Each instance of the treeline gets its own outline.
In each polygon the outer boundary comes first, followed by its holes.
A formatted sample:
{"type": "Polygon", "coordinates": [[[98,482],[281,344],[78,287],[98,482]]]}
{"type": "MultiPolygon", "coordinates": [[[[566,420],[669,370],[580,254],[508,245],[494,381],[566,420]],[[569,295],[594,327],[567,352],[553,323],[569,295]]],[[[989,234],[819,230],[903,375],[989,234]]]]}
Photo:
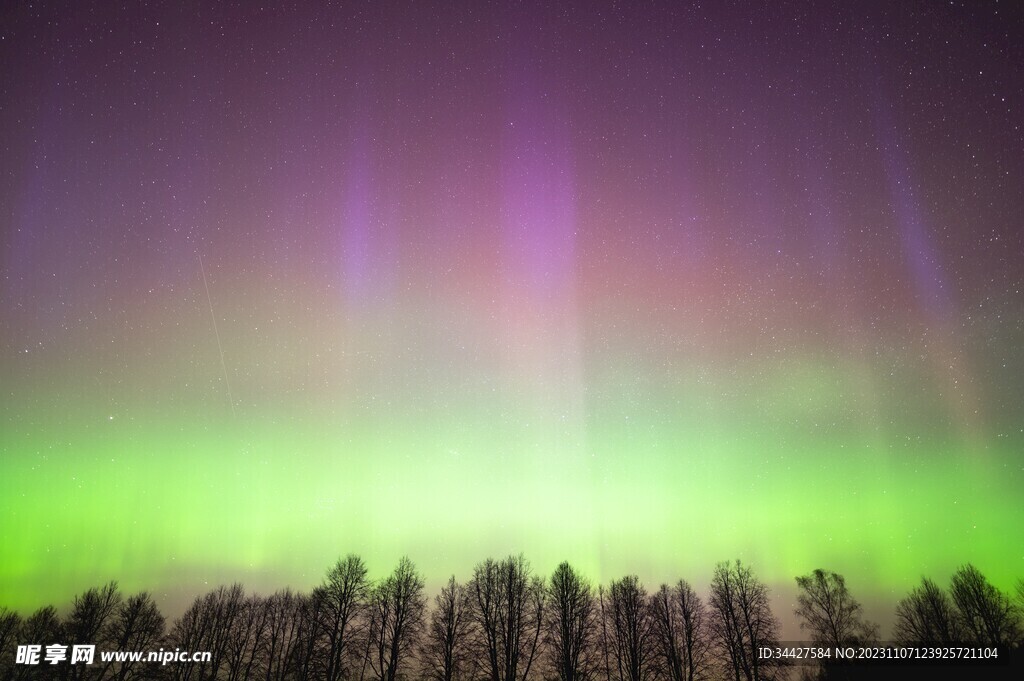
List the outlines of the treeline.
{"type": "MultiPolygon", "coordinates": [[[[827,659],[823,665],[787,669],[778,659],[761,659],[758,649],[779,647],[779,621],[769,608],[769,588],[741,561],[717,564],[707,594],[701,597],[685,579],[649,592],[635,575],[595,586],[568,563],[561,563],[546,580],[521,556],[481,561],[464,584],[453,577],[429,600],[422,575],[407,557],[385,578],[371,581],[362,558],[351,554],[330,567],[322,583],[307,594],[286,589],[267,596],[246,593],[242,585],[221,586],[199,597],[169,626],[148,592],[124,597],[114,582],[76,596],[66,617],[49,605],[26,617],[0,607],[0,679],[232,681],[394,681],[418,679],[433,681],[691,681],[718,679],[753,681],[787,678],[854,678],[856,670],[827,659]],[[16,664],[17,645],[96,644],[94,664],[16,664]],[[161,664],[142,661],[102,662],[98,651],[157,651],[209,651],[209,661],[161,664]]],[[[1021,649],[1024,579],[1013,598],[997,589],[971,564],[953,574],[948,591],[927,578],[896,605],[894,636],[900,645],[951,644],[1001,647],[1004,653],[1021,649]]],[[[864,619],[862,608],[838,573],[819,570],[797,578],[797,610],[807,640],[824,647],[869,645],[877,641],[879,626],[864,619]]]]}

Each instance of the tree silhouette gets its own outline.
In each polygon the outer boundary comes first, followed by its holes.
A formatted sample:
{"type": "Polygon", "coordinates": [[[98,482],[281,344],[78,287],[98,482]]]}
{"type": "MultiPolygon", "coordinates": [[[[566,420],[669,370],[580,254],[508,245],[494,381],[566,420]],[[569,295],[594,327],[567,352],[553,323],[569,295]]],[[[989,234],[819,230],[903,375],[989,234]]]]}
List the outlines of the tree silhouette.
{"type": "Polygon", "coordinates": [[[593,653],[598,613],[592,588],[589,582],[566,562],[562,562],[555,570],[549,582],[546,593],[548,618],[546,627],[547,633],[546,640],[550,663],[560,681],[588,681],[592,676],[594,666],[593,653]]]}
{"type": "Polygon", "coordinates": [[[434,606],[426,631],[420,655],[426,677],[435,681],[457,681],[462,678],[470,662],[468,647],[469,638],[472,634],[471,605],[466,588],[456,582],[455,577],[451,576],[449,580],[434,600],[434,606]]]}
{"type": "MultiPolygon", "coordinates": [[[[69,645],[107,644],[108,623],[112,620],[123,600],[116,583],[112,581],[101,587],[95,587],[74,598],[72,608],[64,626],[65,643],[69,645]]],[[[81,679],[88,669],[85,665],[69,665],[68,677],[73,680],[81,679]]]]}
{"type": "Polygon", "coordinates": [[[408,557],[403,557],[392,574],[374,587],[370,598],[370,621],[369,630],[370,650],[369,663],[371,669],[379,681],[395,681],[403,664],[407,659],[421,628],[425,613],[426,601],[423,595],[424,580],[408,557]]]}
{"type": "Polygon", "coordinates": [[[610,607],[607,607],[609,599],[607,590],[603,585],[599,585],[598,590],[599,616],[600,629],[598,637],[599,656],[599,660],[605,681],[611,681],[611,638],[608,625],[610,607]]]}
{"type": "Polygon", "coordinates": [[[673,681],[697,681],[710,675],[709,655],[711,643],[707,610],[699,596],[686,581],[681,580],[672,588],[664,584],[651,596],[650,605],[656,653],[660,660],[663,677],[673,681]]]}
{"type": "Polygon", "coordinates": [[[773,661],[759,661],[757,653],[759,647],[777,647],[779,623],[770,611],[767,587],[755,577],[750,569],[737,560],[732,564],[723,561],[717,565],[712,580],[710,601],[716,637],[725,655],[730,675],[737,681],[742,678],[748,681],[766,681],[777,677],[777,666],[773,661]]]}
{"type": "Polygon", "coordinates": [[[0,679],[9,679],[14,673],[13,665],[16,658],[16,647],[19,643],[19,635],[22,628],[22,618],[18,613],[0,605],[0,679]]]}
{"type": "Polygon", "coordinates": [[[943,644],[951,644],[963,642],[964,638],[955,606],[946,592],[933,581],[927,578],[922,578],[921,585],[913,589],[908,596],[898,602],[896,609],[896,621],[894,629],[894,639],[902,645],[943,644]]]}
{"type": "Polygon", "coordinates": [[[973,642],[984,645],[999,646],[1014,646],[1021,642],[1021,624],[1019,614],[1009,598],[990,583],[977,568],[967,563],[956,571],[951,580],[951,595],[957,609],[962,627],[973,642]]]}
{"type": "MultiPolygon", "coordinates": [[[[105,638],[113,649],[125,651],[142,651],[155,649],[163,636],[165,628],[165,619],[159,610],[151,595],[146,591],[130,597],[121,603],[116,613],[108,625],[108,632],[105,638]]],[[[125,681],[146,676],[138,663],[130,661],[116,662],[111,661],[104,667],[101,679],[109,670],[115,680],[125,681]]]]}
{"type": "Polygon", "coordinates": [[[350,554],[336,563],[328,572],[324,584],[314,589],[311,598],[313,604],[312,613],[316,620],[313,633],[319,633],[325,642],[323,678],[329,681],[338,681],[346,671],[347,656],[354,654],[353,644],[358,634],[358,618],[366,606],[371,586],[367,579],[367,569],[360,557],[350,554]]]}
{"type": "MultiPolygon", "coordinates": [[[[596,588],[568,563],[559,564],[546,585],[521,555],[478,563],[465,587],[452,577],[440,590],[428,615],[422,574],[404,557],[390,575],[372,584],[366,567],[357,555],[338,560],[309,594],[284,589],[266,597],[247,593],[240,584],[220,586],[196,598],[165,635],[165,621],[151,595],[144,592],[123,599],[114,581],[75,596],[63,619],[51,605],[25,617],[0,606],[0,680],[179,681],[358,681],[532,681],[700,681],[723,677],[737,681],[769,681],[783,677],[784,667],[776,660],[759,660],[757,648],[777,648],[779,624],[769,607],[767,587],[740,561],[716,565],[706,604],[685,580],[648,594],[636,575],[596,588]],[[101,651],[154,651],[210,652],[211,660],[168,664],[102,660],[101,651]],[[46,645],[95,645],[97,657],[92,665],[50,664],[45,660],[46,645]],[[16,664],[16,646],[41,645],[40,664],[16,664]]],[[[954,573],[948,593],[927,577],[897,604],[894,636],[900,645],[948,645],[999,646],[999,670],[946,663],[943,672],[955,671],[967,678],[989,678],[989,672],[1020,678],[1024,579],[1017,582],[1013,597],[999,590],[969,563],[954,573]]],[[[866,623],[842,576],[822,569],[797,578],[797,613],[815,645],[830,648],[871,644],[877,627],[866,623]]],[[[800,669],[800,679],[835,680],[906,678],[907,665],[832,662],[800,669]]]]}
{"type": "MultiPolygon", "coordinates": [[[[37,610],[22,622],[21,629],[17,634],[16,645],[46,645],[63,641],[65,635],[64,628],[53,606],[46,606],[37,610]]],[[[32,679],[42,679],[51,678],[51,672],[43,665],[20,665],[13,668],[13,674],[12,679],[16,681],[26,681],[32,679]]]]}
{"type": "Polygon", "coordinates": [[[538,650],[544,618],[544,581],[533,575],[529,564],[522,555],[509,557],[499,562],[489,558],[476,566],[469,588],[472,604],[472,611],[478,634],[475,653],[481,661],[490,681],[515,681],[528,678],[538,650]]]}
{"type": "Polygon", "coordinates": [[[606,613],[609,619],[607,629],[610,633],[611,638],[609,646],[613,663],[612,672],[619,681],[642,681],[649,676],[653,650],[650,645],[651,627],[646,590],[641,585],[637,576],[631,575],[611,583],[609,589],[608,607],[606,613]]]}
{"type": "Polygon", "coordinates": [[[283,681],[291,677],[297,652],[299,647],[303,605],[308,597],[293,593],[289,588],[277,592],[266,599],[267,619],[267,632],[263,640],[261,673],[260,677],[268,681],[283,681]]]}
{"type": "Polygon", "coordinates": [[[321,614],[324,609],[325,597],[315,591],[310,594],[299,599],[298,628],[296,632],[294,675],[298,681],[306,681],[317,678],[319,672],[326,667],[326,663],[321,663],[325,659],[321,637],[321,614]]]}
{"type": "MultiPolygon", "coordinates": [[[[844,577],[838,573],[817,569],[808,575],[795,577],[798,588],[796,615],[801,618],[801,629],[809,630],[811,642],[815,645],[830,649],[869,645],[878,638],[878,626],[864,621],[862,605],[849,593],[844,577]]],[[[818,660],[817,678],[822,681],[826,679],[852,679],[852,661],[828,659],[818,660]]]]}
{"type": "Polygon", "coordinates": [[[242,607],[233,621],[226,652],[227,681],[239,681],[250,678],[264,644],[264,638],[267,634],[269,613],[267,600],[252,594],[242,602],[242,607]]]}
{"type": "Polygon", "coordinates": [[[235,583],[229,587],[221,586],[195,600],[173,627],[169,639],[170,646],[190,651],[210,651],[210,661],[180,663],[173,666],[172,676],[177,681],[199,681],[216,678],[226,655],[235,619],[242,608],[245,595],[241,584],[235,583]]]}
{"type": "Polygon", "coordinates": [[[801,628],[809,631],[811,639],[817,646],[840,647],[863,645],[877,638],[878,626],[864,621],[862,606],[849,592],[843,576],[837,573],[816,569],[809,575],[797,577],[798,595],[798,605],[794,613],[801,618],[801,628]]]}

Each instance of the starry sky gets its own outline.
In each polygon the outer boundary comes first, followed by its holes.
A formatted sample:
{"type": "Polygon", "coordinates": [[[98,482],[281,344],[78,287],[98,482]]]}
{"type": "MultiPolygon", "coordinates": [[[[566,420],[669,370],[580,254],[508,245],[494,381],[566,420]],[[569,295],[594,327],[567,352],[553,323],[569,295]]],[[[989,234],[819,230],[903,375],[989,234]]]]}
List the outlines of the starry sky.
{"type": "Polygon", "coordinates": [[[239,580],[256,589],[309,588],[339,554],[358,551],[380,575],[408,553],[435,585],[454,572],[461,580],[482,558],[523,551],[541,573],[567,558],[597,581],[635,572],[650,585],[684,576],[702,589],[717,561],[740,557],[782,594],[814,567],[842,572],[861,599],[890,602],[926,574],[942,581],[967,560],[1004,588],[1024,573],[1024,184],[1024,21],[1006,2],[565,2],[288,3],[287,9],[230,3],[10,2],[0,17],[0,588],[6,606],[30,609],[115,578],[127,589],[152,589],[170,613],[210,585],[239,580]]]}

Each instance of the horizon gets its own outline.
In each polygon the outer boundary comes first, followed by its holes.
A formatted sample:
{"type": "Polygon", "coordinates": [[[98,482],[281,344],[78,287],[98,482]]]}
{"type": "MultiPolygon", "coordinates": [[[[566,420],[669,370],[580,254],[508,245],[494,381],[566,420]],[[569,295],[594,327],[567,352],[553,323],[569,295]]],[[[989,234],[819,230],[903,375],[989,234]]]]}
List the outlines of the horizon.
{"type": "MultiPolygon", "coordinates": [[[[40,607],[54,606],[59,615],[65,615],[70,608],[73,599],[91,588],[115,582],[124,596],[144,592],[149,593],[171,625],[197,600],[217,588],[240,584],[248,595],[267,597],[279,591],[289,589],[295,593],[309,594],[320,583],[333,562],[325,566],[322,574],[304,587],[293,584],[270,584],[264,580],[256,580],[264,588],[256,587],[242,579],[219,581],[203,580],[201,589],[198,581],[190,591],[189,583],[178,583],[173,593],[152,588],[130,588],[115,578],[83,586],[57,602],[41,602],[33,606],[15,607],[9,602],[0,602],[0,608],[6,607],[25,618],[40,607]],[[169,601],[173,607],[166,607],[169,601]]],[[[946,590],[952,572],[946,577],[924,574],[911,581],[905,590],[893,593],[889,599],[876,596],[865,598],[856,584],[847,582],[851,595],[863,606],[863,620],[879,625],[879,641],[891,641],[897,603],[908,595],[912,588],[919,586],[922,578],[930,579],[946,590]]],[[[780,623],[780,641],[805,641],[804,630],[795,612],[797,592],[796,577],[810,574],[814,569],[793,576],[789,586],[764,580],[769,592],[770,609],[780,623]]],[[[672,587],[680,580],[686,581],[702,599],[706,599],[714,566],[723,561],[717,561],[709,568],[705,581],[697,581],[685,576],[652,581],[636,574],[649,596],[664,584],[672,587]]],[[[460,584],[467,584],[474,568],[464,569],[465,575],[456,573],[443,577],[425,573],[413,556],[401,556],[410,558],[423,575],[429,608],[434,608],[432,599],[451,576],[460,584]]],[[[590,581],[592,588],[607,587],[611,581],[635,574],[629,572],[598,580],[580,569],[581,576],[590,581]]],[[[535,573],[547,582],[554,566],[547,572],[532,562],[527,554],[514,553],[488,556],[499,559],[522,554],[535,573]]],[[[368,563],[368,578],[375,583],[385,578],[399,559],[395,559],[390,567],[379,571],[368,563]]],[[[993,582],[993,586],[1012,599],[1014,583],[1001,584],[993,582]]],[[[757,566],[743,562],[760,579],[757,566]]],[[[338,555],[337,561],[348,555],[361,555],[352,551],[338,555]]],[[[825,572],[835,572],[846,577],[841,571],[824,567],[825,572]]],[[[992,582],[984,567],[975,565],[992,582]]],[[[568,563],[578,569],[571,561],[559,561],[568,563]]],[[[970,563],[958,564],[957,569],[970,563]]]]}

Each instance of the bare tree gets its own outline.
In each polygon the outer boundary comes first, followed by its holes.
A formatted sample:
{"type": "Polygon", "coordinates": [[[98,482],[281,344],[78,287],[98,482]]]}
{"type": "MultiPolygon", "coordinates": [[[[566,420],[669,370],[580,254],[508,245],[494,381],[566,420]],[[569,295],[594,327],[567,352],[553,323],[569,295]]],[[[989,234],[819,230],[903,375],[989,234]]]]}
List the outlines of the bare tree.
{"type": "Polygon", "coordinates": [[[315,629],[323,637],[325,645],[323,678],[329,681],[338,681],[346,671],[347,657],[355,654],[352,644],[358,637],[358,619],[366,605],[370,590],[366,567],[360,557],[350,554],[336,563],[328,572],[324,584],[314,589],[311,598],[313,602],[312,612],[317,620],[315,629]]]}
{"type": "Polygon", "coordinates": [[[968,564],[956,570],[951,580],[951,595],[958,612],[961,624],[965,632],[976,644],[997,646],[1014,646],[1021,641],[1021,624],[1019,614],[1008,597],[989,582],[975,566],[968,564]]]}
{"type": "Polygon", "coordinates": [[[750,569],[737,560],[734,564],[726,562],[717,564],[712,581],[710,602],[716,636],[728,662],[730,675],[737,681],[742,678],[748,681],[765,681],[776,678],[777,670],[773,664],[758,659],[757,649],[761,647],[777,647],[779,623],[770,610],[767,587],[755,577],[750,569]]]}
{"type": "Polygon", "coordinates": [[[216,678],[221,666],[226,660],[232,635],[238,618],[243,611],[246,598],[244,588],[241,584],[236,583],[228,587],[221,586],[216,589],[208,596],[209,602],[208,608],[212,613],[213,617],[208,649],[211,653],[211,678],[216,678]]]}
{"type": "Polygon", "coordinates": [[[615,678],[621,681],[642,681],[649,676],[653,653],[651,642],[651,620],[648,608],[648,600],[646,591],[635,574],[612,582],[609,588],[608,606],[606,613],[609,619],[607,627],[610,632],[610,650],[614,665],[611,670],[615,678]]]}
{"type": "Polygon", "coordinates": [[[608,593],[604,585],[599,585],[598,590],[599,615],[600,629],[598,636],[599,659],[603,678],[607,681],[611,681],[611,639],[608,627],[608,622],[610,610],[607,606],[608,600],[608,593]]]}
{"type": "Polygon", "coordinates": [[[19,643],[19,635],[22,625],[22,617],[16,612],[12,611],[5,607],[0,607],[0,679],[9,679],[14,673],[13,665],[16,658],[16,647],[19,643]]]}
{"type": "Polygon", "coordinates": [[[236,583],[229,587],[221,586],[195,600],[173,627],[170,636],[170,643],[184,650],[211,652],[211,661],[181,663],[174,666],[172,677],[178,681],[190,681],[216,678],[226,655],[233,624],[241,609],[245,596],[242,585],[236,583]]]}
{"type": "Polygon", "coordinates": [[[831,647],[841,647],[863,645],[877,638],[878,626],[864,621],[862,605],[850,594],[843,575],[818,569],[808,575],[797,577],[796,582],[799,590],[795,612],[801,619],[801,628],[809,631],[814,644],[831,647]]]}
{"type": "MultiPolygon", "coordinates": [[[[37,610],[23,621],[15,643],[19,645],[39,645],[43,646],[65,640],[64,628],[53,606],[46,606],[37,610]]],[[[49,670],[43,665],[19,665],[14,668],[12,678],[16,681],[21,681],[31,679],[50,679],[49,670]]]]}
{"type": "Polygon", "coordinates": [[[472,622],[469,611],[471,606],[467,589],[456,582],[455,577],[451,576],[449,580],[434,600],[434,607],[429,620],[420,654],[424,672],[428,678],[434,681],[457,681],[462,678],[469,660],[467,646],[472,630],[472,622]]]}
{"type": "Polygon", "coordinates": [[[262,670],[261,677],[268,681],[284,681],[290,670],[297,648],[301,619],[301,610],[305,597],[293,593],[289,588],[278,592],[266,599],[267,617],[267,631],[262,643],[262,670]]]}
{"type": "Polygon", "coordinates": [[[426,605],[423,579],[409,558],[403,557],[391,575],[374,586],[370,600],[370,622],[369,637],[371,642],[369,659],[370,667],[376,677],[382,681],[396,681],[403,665],[407,661],[423,622],[426,605]]]}
{"type": "Polygon", "coordinates": [[[944,590],[930,579],[922,578],[921,585],[913,589],[907,597],[899,601],[896,608],[896,622],[894,630],[894,639],[902,645],[941,644],[961,643],[964,639],[954,604],[944,590]]]}
{"type": "MultiPolygon", "coordinates": [[[[68,645],[103,645],[108,642],[105,637],[107,626],[121,604],[122,598],[116,582],[112,581],[101,587],[95,587],[74,598],[72,607],[64,626],[64,632],[68,645]]],[[[71,679],[80,679],[86,673],[87,667],[80,665],[69,666],[68,674],[71,679]]]]}
{"type": "MultiPolygon", "coordinates": [[[[126,599],[121,605],[109,624],[106,638],[114,649],[125,651],[139,651],[155,649],[164,633],[165,627],[165,620],[149,592],[142,592],[126,599]]],[[[126,660],[119,662],[108,662],[101,677],[109,670],[118,681],[124,681],[145,676],[137,662],[126,660]]]]}
{"type": "Polygon", "coordinates": [[[322,670],[326,668],[324,649],[322,642],[322,613],[325,608],[323,594],[315,590],[310,594],[298,600],[298,627],[296,633],[294,668],[293,674],[296,681],[308,681],[322,676],[322,670]]]}
{"type": "Polygon", "coordinates": [[[520,555],[509,557],[499,562],[489,559],[477,565],[469,586],[473,617],[478,633],[476,652],[491,681],[516,681],[528,678],[539,646],[544,617],[544,581],[533,575],[529,563],[520,555]]]}
{"type": "Polygon", "coordinates": [[[671,681],[680,681],[686,678],[683,668],[684,652],[683,648],[681,619],[669,588],[665,583],[650,597],[650,609],[654,649],[662,675],[671,681]]]}
{"type": "Polygon", "coordinates": [[[586,579],[572,568],[568,562],[563,562],[554,571],[547,588],[547,635],[546,640],[551,663],[561,681],[587,681],[592,678],[594,668],[593,649],[596,637],[598,612],[592,587],[586,579]]]}
{"type": "Polygon", "coordinates": [[[253,594],[244,600],[238,615],[232,623],[226,654],[227,672],[227,681],[240,681],[250,678],[263,645],[263,640],[267,632],[269,615],[268,600],[253,594]]]}
{"type": "Polygon", "coordinates": [[[696,681],[706,678],[710,671],[709,658],[711,638],[706,607],[697,594],[686,581],[680,580],[672,589],[664,584],[650,597],[652,626],[656,653],[660,660],[663,675],[672,681],[696,681]]]}

